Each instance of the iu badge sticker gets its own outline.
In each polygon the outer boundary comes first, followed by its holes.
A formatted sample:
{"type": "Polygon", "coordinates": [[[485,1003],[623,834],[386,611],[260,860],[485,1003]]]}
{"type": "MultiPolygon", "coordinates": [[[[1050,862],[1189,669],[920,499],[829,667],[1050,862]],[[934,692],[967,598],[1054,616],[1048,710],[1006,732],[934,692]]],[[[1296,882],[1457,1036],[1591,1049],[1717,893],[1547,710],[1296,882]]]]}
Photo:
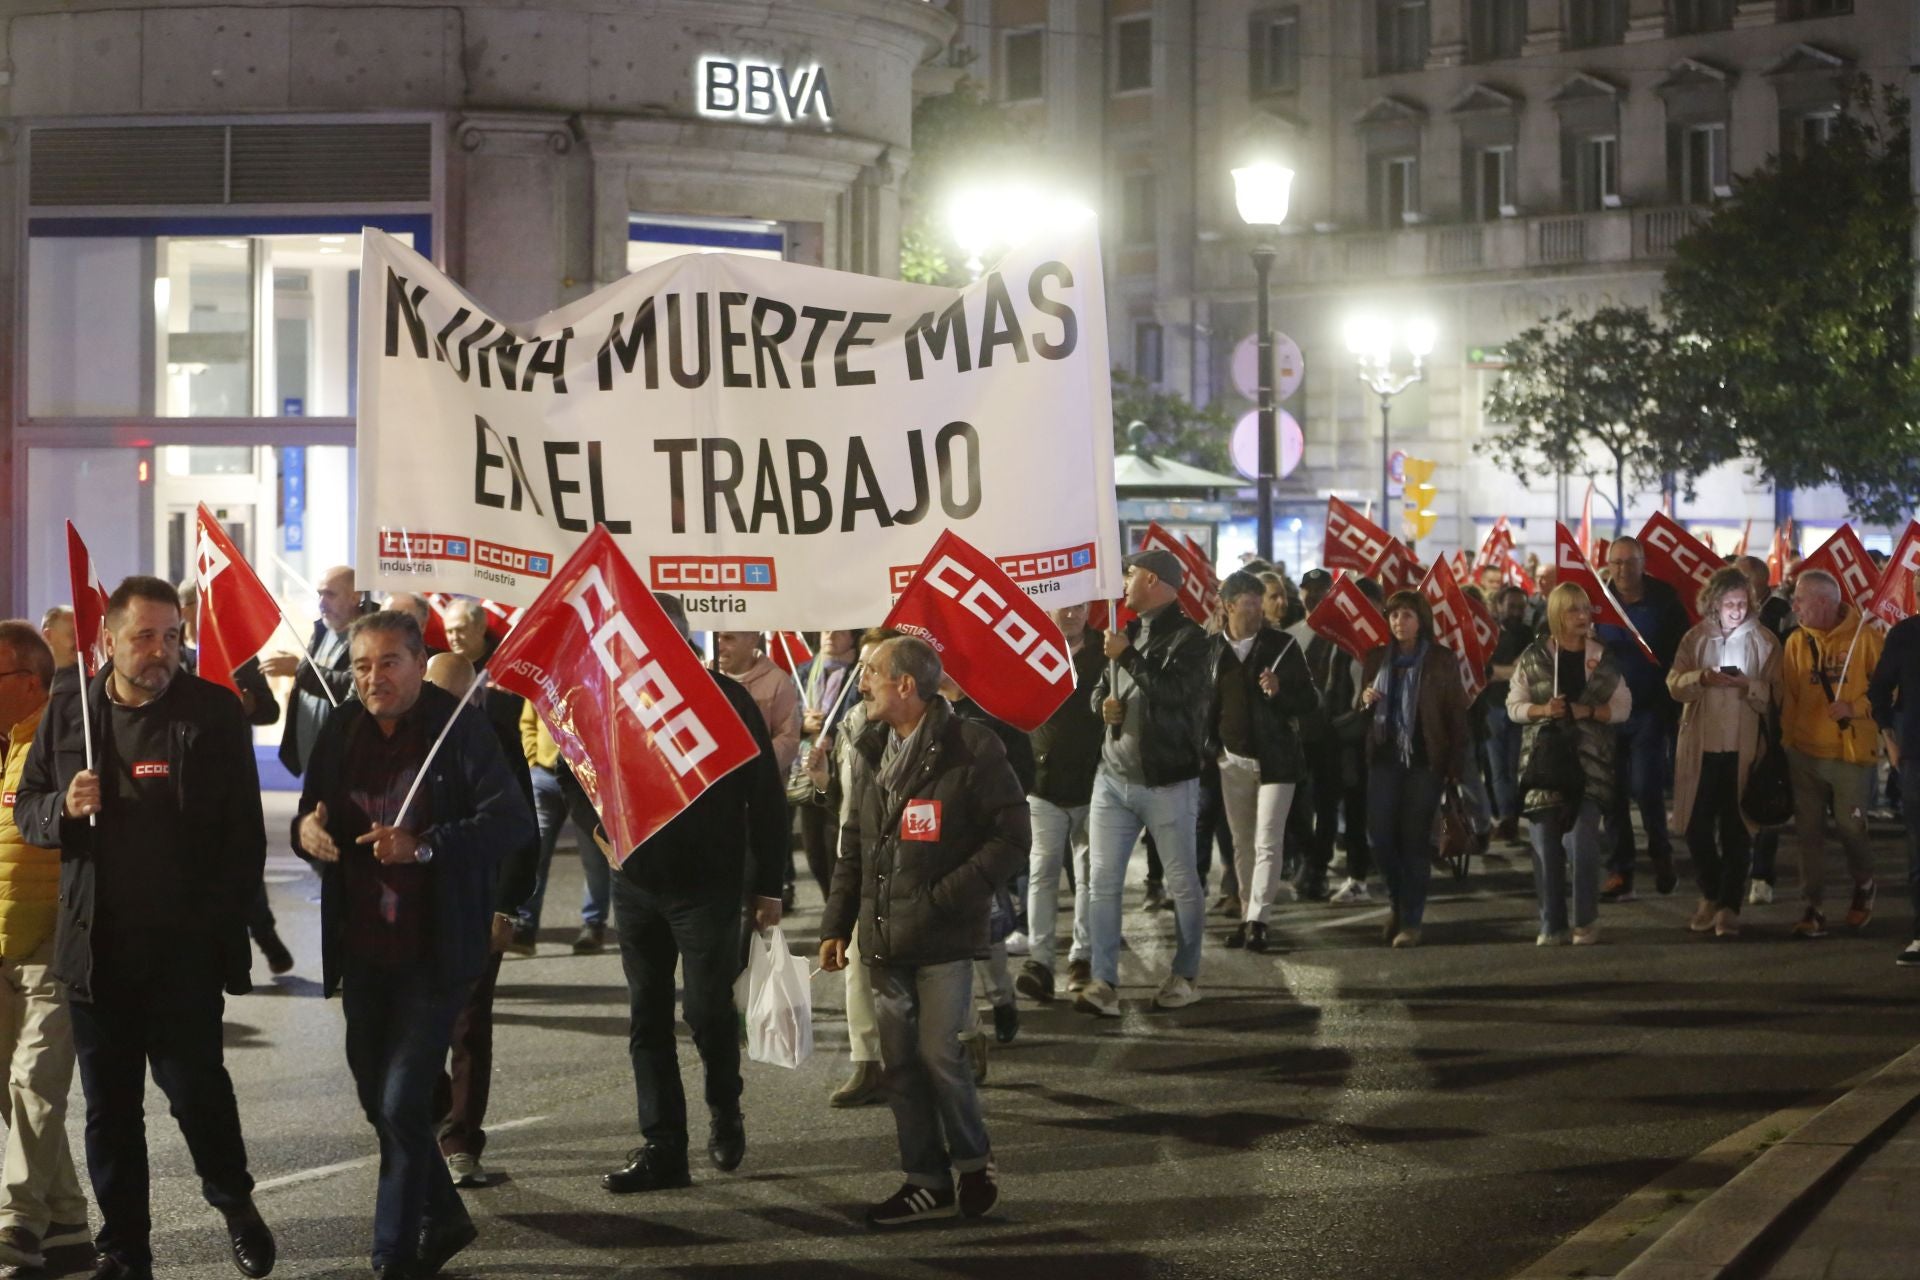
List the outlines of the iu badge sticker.
{"type": "Polygon", "coordinates": [[[903,811],[899,838],[905,840],[936,843],[941,837],[941,802],[937,800],[914,800],[908,802],[903,811]]]}

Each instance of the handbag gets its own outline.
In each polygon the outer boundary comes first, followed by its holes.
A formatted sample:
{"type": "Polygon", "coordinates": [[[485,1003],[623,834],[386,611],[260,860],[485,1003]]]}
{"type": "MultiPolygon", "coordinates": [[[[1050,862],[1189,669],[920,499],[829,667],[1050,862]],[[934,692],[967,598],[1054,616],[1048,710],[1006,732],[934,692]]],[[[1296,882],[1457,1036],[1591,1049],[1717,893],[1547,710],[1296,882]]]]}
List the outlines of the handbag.
{"type": "Polygon", "coordinates": [[[1778,711],[1770,707],[1763,721],[1759,751],[1750,768],[1740,802],[1743,816],[1760,827],[1779,827],[1791,822],[1794,812],[1789,767],[1782,739],[1778,711]]]}
{"type": "Polygon", "coordinates": [[[1520,784],[1523,794],[1540,791],[1556,794],[1568,812],[1577,810],[1584,796],[1586,775],[1580,759],[1578,737],[1572,721],[1547,720],[1538,724],[1532,748],[1521,774],[1520,784]]]}
{"type": "Polygon", "coordinates": [[[1475,843],[1466,811],[1465,802],[1457,783],[1448,783],[1442,794],[1439,817],[1440,835],[1434,847],[1433,861],[1436,866],[1449,870],[1457,877],[1464,876],[1468,860],[1475,843]]]}

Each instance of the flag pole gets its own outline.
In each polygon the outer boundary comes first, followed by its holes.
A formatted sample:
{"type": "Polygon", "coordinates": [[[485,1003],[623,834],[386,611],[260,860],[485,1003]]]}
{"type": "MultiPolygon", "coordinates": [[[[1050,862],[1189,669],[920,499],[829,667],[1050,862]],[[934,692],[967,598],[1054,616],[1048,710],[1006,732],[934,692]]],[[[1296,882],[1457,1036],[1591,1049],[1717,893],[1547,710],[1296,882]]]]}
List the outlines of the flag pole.
{"type": "Polygon", "coordinates": [[[299,656],[313,671],[318,682],[333,708],[337,710],[340,704],[338,697],[334,694],[308,650],[305,642],[285,612],[284,608],[276,598],[275,604],[282,623],[295,638],[298,643],[299,656]]]}
{"type": "Polygon", "coordinates": [[[446,739],[452,727],[471,700],[474,694],[485,683],[477,676],[468,686],[416,772],[396,816],[390,825],[396,828],[401,827],[411,803],[428,771],[429,766],[446,739]]]}
{"type": "Polygon", "coordinates": [[[846,699],[848,692],[858,684],[859,676],[865,665],[864,661],[856,661],[849,674],[849,678],[842,684],[832,706],[822,720],[824,735],[828,726],[834,724],[835,717],[846,699]]]}
{"type": "MultiPolygon", "coordinates": [[[[95,769],[94,748],[90,722],[89,701],[89,678],[84,657],[78,659],[82,677],[79,684],[79,698],[82,720],[86,770],[92,773],[95,769]]],[[[97,827],[97,814],[88,814],[88,823],[90,827],[97,827]]],[[[83,648],[82,653],[87,651],[83,648]]]]}
{"type": "Polygon", "coordinates": [[[797,666],[794,662],[790,646],[786,639],[786,632],[775,630],[773,635],[786,659],[788,675],[798,684],[797,666]]]}

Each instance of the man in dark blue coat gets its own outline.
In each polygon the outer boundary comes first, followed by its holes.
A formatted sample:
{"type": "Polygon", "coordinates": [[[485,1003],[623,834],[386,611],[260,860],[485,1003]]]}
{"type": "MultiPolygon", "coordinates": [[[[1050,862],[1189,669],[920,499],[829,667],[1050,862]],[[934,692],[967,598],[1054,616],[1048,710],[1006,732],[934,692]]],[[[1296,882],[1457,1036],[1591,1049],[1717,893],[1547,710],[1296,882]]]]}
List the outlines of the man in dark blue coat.
{"type": "Polygon", "coordinates": [[[433,1274],[477,1235],[441,1158],[434,1131],[433,1092],[451,1045],[453,1027],[473,984],[487,970],[499,867],[512,851],[535,836],[534,818],[484,714],[470,708],[455,718],[457,699],[425,682],[426,654],[418,623],[410,614],[388,611],[361,617],[349,628],[348,641],[357,702],[347,702],[323,724],[309,762],[292,840],[295,850],[318,866],[322,881],[322,951],[325,991],[341,993],[346,1017],[346,1054],[363,1109],[378,1134],[381,1155],[371,1264],[381,1280],[408,1280],[433,1274]]]}

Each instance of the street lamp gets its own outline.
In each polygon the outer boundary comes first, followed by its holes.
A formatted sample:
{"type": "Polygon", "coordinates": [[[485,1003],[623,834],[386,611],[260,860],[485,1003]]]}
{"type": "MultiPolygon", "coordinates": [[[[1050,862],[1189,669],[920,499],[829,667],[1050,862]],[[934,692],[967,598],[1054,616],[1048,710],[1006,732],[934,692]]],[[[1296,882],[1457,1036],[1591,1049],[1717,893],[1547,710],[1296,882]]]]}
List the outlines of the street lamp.
{"type": "Polygon", "coordinates": [[[1380,397],[1382,425],[1381,454],[1382,461],[1381,508],[1382,524],[1389,527],[1390,449],[1390,405],[1393,398],[1424,378],[1424,363],[1434,348],[1436,337],[1433,323],[1424,317],[1405,319],[1398,324],[1399,340],[1412,357],[1411,371],[1402,375],[1394,371],[1395,324],[1377,316],[1363,315],[1350,318],[1345,329],[1346,346],[1357,359],[1359,380],[1380,397]]]}
{"type": "Polygon", "coordinates": [[[988,253],[1009,250],[1035,237],[1075,226],[1095,216],[1089,207],[1062,194],[1015,180],[965,187],[954,196],[947,207],[947,222],[954,241],[967,256],[965,263],[970,279],[980,279],[988,253]]]}
{"type": "Polygon", "coordinates": [[[1276,251],[1272,239],[1287,216],[1294,171],[1275,163],[1261,162],[1233,169],[1237,210],[1245,223],[1259,230],[1259,238],[1251,252],[1257,279],[1258,415],[1257,494],[1258,498],[1257,555],[1271,563],[1273,555],[1273,489],[1277,463],[1277,443],[1273,337],[1270,315],[1270,270],[1276,251]]]}

